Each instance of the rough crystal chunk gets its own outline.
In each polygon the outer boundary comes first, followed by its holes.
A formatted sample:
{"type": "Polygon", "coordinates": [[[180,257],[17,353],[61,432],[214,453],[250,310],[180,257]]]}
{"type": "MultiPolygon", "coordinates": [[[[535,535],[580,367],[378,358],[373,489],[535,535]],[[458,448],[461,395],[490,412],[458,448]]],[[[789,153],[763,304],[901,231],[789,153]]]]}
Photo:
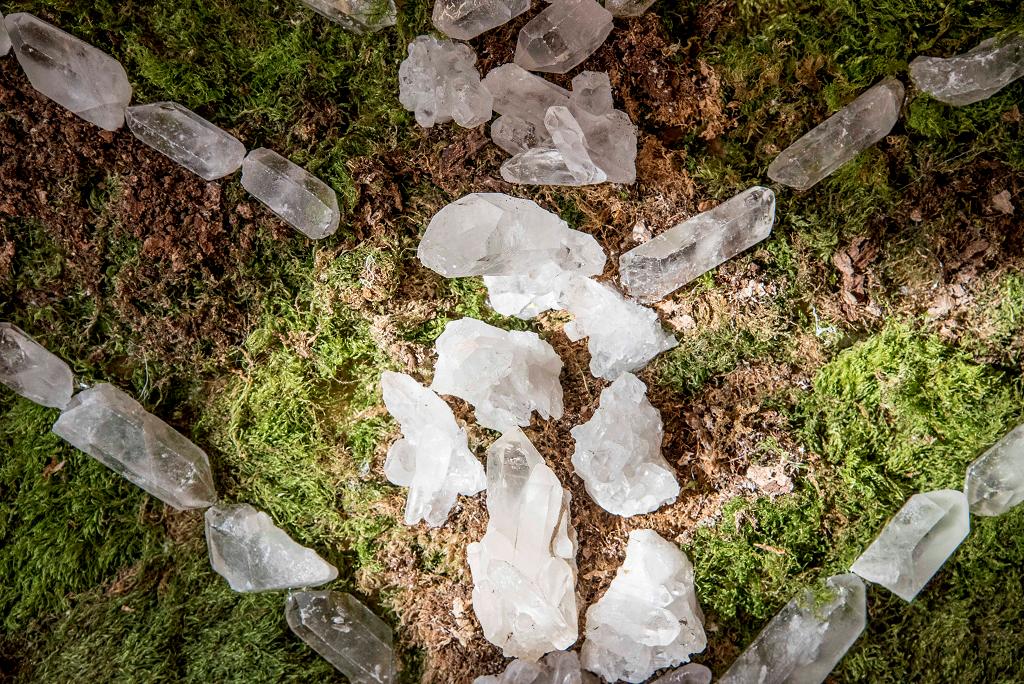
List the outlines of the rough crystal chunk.
{"type": "Polygon", "coordinates": [[[475,37],[484,32],[502,25],[528,10],[531,4],[530,0],[435,0],[432,19],[436,28],[450,37],[461,40],[467,40],[475,37]]]}
{"type": "Polygon", "coordinates": [[[1024,36],[1006,40],[988,39],[966,53],[948,58],[919,56],[909,64],[910,75],[916,86],[933,97],[945,103],[956,106],[963,106],[986,99],[1024,75],[1024,36]]]}
{"type": "Polygon", "coordinates": [[[498,675],[481,676],[473,680],[473,684],[597,684],[598,680],[595,676],[581,669],[578,656],[575,652],[565,651],[555,651],[545,656],[537,663],[524,660],[515,660],[509,663],[504,672],[498,675]]]}
{"type": "Polygon", "coordinates": [[[338,570],[312,550],[297,543],[273,523],[269,516],[247,504],[212,506],[205,513],[206,536],[211,564],[214,570],[225,578],[233,590],[239,592],[251,592],[316,586],[335,580],[338,570]]]}
{"type": "Polygon", "coordinates": [[[334,233],[338,227],[340,219],[336,192],[322,181],[282,156],[266,148],[260,148],[250,152],[243,161],[241,183],[244,188],[272,211],[300,232],[312,239],[321,239],[334,233]]]}
{"type": "Polygon", "coordinates": [[[125,113],[128,127],[138,139],[204,179],[210,181],[229,175],[240,168],[246,153],[244,145],[236,138],[190,110],[175,102],[162,102],[153,104],[128,107],[125,113]]]}
{"type": "Polygon", "coordinates": [[[496,145],[507,153],[514,155],[540,145],[549,138],[546,128],[542,127],[538,129],[536,125],[513,115],[501,115],[491,123],[491,138],[496,145]]]}
{"type": "Polygon", "coordinates": [[[681,550],[651,530],[630,531],[624,562],[603,597],[588,609],[586,615],[586,639],[580,652],[583,666],[610,682],[621,680],[636,683],[645,681],[659,669],[687,662],[693,654],[704,650],[707,642],[703,626],[703,616],[696,598],[693,566],[681,550]]]}
{"type": "Polygon", "coordinates": [[[767,625],[720,679],[718,684],[821,684],[862,633],[866,625],[865,585],[855,574],[843,574],[826,579],[827,596],[823,597],[809,589],[787,604],[767,625]]]}
{"type": "Polygon", "coordinates": [[[4,56],[10,51],[12,44],[8,32],[6,28],[3,14],[0,14],[0,56],[4,56]]]}
{"type": "Polygon", "coordinates": [[[896,78],[887,78],[872,87],[785,149],[770,165],[767,172],[772,180],[799,190],[806,190],[858,155],[862,151],[884,138],[891,130],[897,121],[904,95],[904,86],[896,78]]]}
{"type": "Polygon", "coordinates": [[[549,6],[524,26],[519,33],[514,62],[526,70],[555,73],[566,73],[584,61],[602,45],[612,30],[613,22],[611,13],[594,0],[554,0],[549,6]]]}
{"type": "Polygon", "coordinates": [[[423,35],[416,38],[408,47],[408,55],[399,68],[399,100],[406,109],[414,112],[417,123],[424,127],[453,120],[460,126],[472,128],[491,120],[493,100],[491,93],[482,85],[479,73],[475,67],[476,55],[469,45],[423,35]]]}
{"type": "Polygon", "coordinates": [[[706,666],[694,663],[691,663],[665,674],[652,682],[651,684],[710,684],[712,680],[712,672],[706,666]]]}
{"type": "Polygon", "coordinates": [[[545,127],[552,142],[551,146],[540,146],[523,151],[505,162],[501,168],[501,175],[508,183],[526,184],[581,186],[601,183],[607,180],[607,176],[592,160],[587,148],[587,141],[582,129],[567,107],[551,106],[545,116],[545,127]]]}
{"type": "Polygon", "coordinates": [[[640,301],[651,302],[660,300],[704,273],[768,237],[773,227],[775,211],[775,194],[769,189],[755,185],[709,211],[696,215],[621,256],[619,264],[620,278],[627,292],[640,301]]]}
{"type": "Polygon", "coordinates": [[[494,110],[500,114],[512,117],[530,125],[538,137],[537,144],[551,142],[544,124],[547,111],[551,106],[568,106],[570,99],[570,92],[537,75],[530,73],[514,63],[508,63],[491,70],[482,81],[494,98],[494,110]]]}
{"type": "Polygon", "coordinates": [[[101,384],[79,393],[71,399],[52,429],[55,434],[162,501],[180,510],[202,508],[212,505],[217,498],[207,455],[197,446],[157,417],[149,413],[136,401],[120,390],[108,384],[101,384]]]}
{"type": "Polygon", "coordinates": [[[350,594],[331,591],[300,591],[288,594],[285,610],[286,619],[293,632],[315,651],[348,678],[352,684],[388,684],[396,679],[392,629],[367,607],[350,594]]]}
{"type": "Polygon", "coordinates": [[[605,7],[613,16],[620,17],[634,17],[641,16],[648,11],[656,0],[605,0],[605,7]]]}
{"type": "Polygon", "coordinates": [[[397,13],[394,0],[302,0],[302,2],[318,13],[341,25],[353,33],[360,34],[377,31],[386,27],[394,26],[397,21],[397,13]]]}
{"type": "Polygon", "coordinates": [[[970,511],[976,515],[991,516],[1003,515],[1024,501],[1024,423],[1011,431],[973,462],[967,470],[965,491],[970,507],[970,511]]]}
{"type": "Polygon", "coordinates": [[[0,382],[16,393],[38,404],[53,408],[64,408],[70,400],[73,392],[73,374],[66,363],[37,343],[21,329],[8,322],[0,322],[0,382]]]}
{"type": "Polygon", "coordinates": [[[422,386],[408,375],[386,371],[382,377],[383,398],[389,412],[401,425],[403,437],[390,447],[384,467],[386,478],[393,483],[410,489],[405,510],[405,523],[412,526],[422,519],[434,528],[443,524],[454,506],[459,493],[470,497],[487,487],[482,466],[469,449],[466,432],[457,424],[450,407],[431,390],[422,386]]]}
{"type": "Polygon", "coordinates": [[[570,98],[569,109],[585,136],[588,153],[595,164],[604,171],[609,182],[629,184],[636,180],[637,137],[636,128],[625,112],[614,109],[610,82],[607,74],[599,72],[583,72],[572,79],[573,88],[570,98]]]}
{"type": "Polygon", "coordinates": [[[468,545],[467,554],[474,584],[472,599],[474,610],[487,640],[501,648],[505,656],[535,661],[548,652],[567,648],[576,642],[578,617],[575,592],[577,543],[575,531],[569,520],[570,496],[521,430],[513,427],[489,448],[487,461],[487,505],[489,521],[483,540],[468,545]]]}
{"type": "Polygon", "coordinates": [[[913,600],[968,534],[970,527],[968,502],[963,492],[951,490],[941,490],[913,495],[852,566],[851,570],[867,580],[885,587],[908,602],[913,600]]]}

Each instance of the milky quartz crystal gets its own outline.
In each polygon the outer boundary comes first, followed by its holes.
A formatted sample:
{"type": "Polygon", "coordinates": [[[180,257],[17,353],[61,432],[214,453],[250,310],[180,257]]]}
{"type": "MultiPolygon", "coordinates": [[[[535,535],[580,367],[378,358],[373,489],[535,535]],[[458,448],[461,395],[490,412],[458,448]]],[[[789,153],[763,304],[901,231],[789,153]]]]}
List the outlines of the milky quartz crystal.
{"type": "Polygon", "coordinates": [[[132,90],[125,71],[118,61],[91,45],[32,15],[24,13],[16,13],[6,16],[5,24],[17,58],[30,82],[36,90],[87,121],[110,132],[124,125],[124,110],[131,100],[132,90]]]}
{"type": "Polygon", "coordinates": [[[828,578],[824,597],[809,589],[788,603],[768,624],[719,680],[719,684],[821,684],[864,630],[866,625],[866,595],[864,583],[854,574],[844,574],[828,578]]]}
{"type": "Polygon", "coordinates": [[[602,508],[617,515],[628,516],[651,512],[676,499],[680,490],[675,474],[661,453],[663,429],[660,413],[647,401],[645,384],[630,373],[624,373],[601,393],[600,406],[589,421],[570,430],[575,442],[572,463],[576,473],[583,479],[587,492],[602,508]]]}
{"type": "Polygon", "coordinates": [[[645,681],[659,669],[687,662],[693,654],[704,650],[707,644],[701,611],[695,594],[693,565],[680,549],[651,530],[634,530],[629,535],[625,560],[604,595],[586,611],[586,637],[580,655],[585,668],[611,682],[621,680],[636,683],[645,681]]]}
{"type": "Polygon", "coordinates": [[[710,684],[712,680],[712,672],[706,666],[694,663],[690,663],[667,673],[652,681],[651,684],[710,684]]]}
{"type": "Polygon", "coordinates": [[[767,172],[772,180],[799,190],[806,190],[858,155],[862,151],[884,138],[892,129],[898,118],[904,95],[904,86],[896,78],[886,78],[869,89],[781,152],[769,166],[767,172]]]}
{"type": "Polygon", "coordinates": [[[960,544],[970,531],[968,500],[962,491],[940,490],[912,496],[852,566],[851,570],[866,580],[885,587],[908,602],[912,601],[960,544]]]}
{"type": "Polygon", "coordinates": [[[241,184],[247,191],[295,229],[312,239],[321,239],[334,233],[338,228],[340,215],[335,191],[319,179],[277,153],[265,148],[260,148],[250,152],[243,161],[241,184]]]}
{"type": "Polygon", "coordinates": [[[593,675],[581,669],[578,654],[570,651],[555,651],[545,656],[538,662],[532,662],[525,660],[515,660],[510,662],[502,674],[477,677],[473,680],[473,684],[598,684],[598,679],[593,675]]]}
{"type": "Polygon", "coordinates": [[[251,592],[316,586],[335,580],[338,570],[312,550],[297,543],[273,523],[269,516],[247,504],[213,506],[207,510],[205,516],[205,532],[211,564],[214,570],[225,578],[233,590],[239,592],[251,592]]]}
{"type": "Polygon", "coordinates": [[[396,670],[392,629],[367,607],[350,594],[331,591],[300,591],[290,593],[286,600],[285,612],[288,625],[296,635],[343,674],[354,684],[388,684],[396,680],[396,670]]]}
{"type": "Polygon", "coordinates": [[[605,174],[609,182],[628,184],[633,183],[636,178],[637,136],[635,127],[625,112],[614,109],[610,81],[607,73],[586,71],[574,77],[568,108],[585,135],[586,147],[591,159],[605,174]]]}
{"type": "Polygon", "coordinates": [[[4,22],[4,18],[2,14],[0,14],[0,56],[4,56],[10,51],[12,44],[4,22]]]}
{"type": "Polygon", "coordinates": [[[1006,40],[988,39],[966,53],[948,58],[918,56],[909,64],[910,76],[917,87],[942,102],[956,106],[963,106],[986,99],[1024,75],[1024,36],[1006,40]]]}
{"type": "Polygon", "coordinates": [[[524,184],[578,186],[596,184],[607,181],[607,176],[593,161],[587,148],[587,141],[582,129],[567,107],[551,106],[545,114],[545,128],[552,144],[530,148],[517,154],[505,162],[501,168],[501,177],[509,183],[524,184]]]}
{"type": "Polygon", "coordinates": [[[204,179],[210,181],[232,174],[240,168],[246,154],[245,146],[236,138],[190,110],[175,102],[160,102],[154,104],[133,106],[126,109],[125,113],[128,127],[138,139],[204,179]]]}
{"type": "Polygon", "coordinates": [[[487,507],[489,519],[483,540],[468,545],[467,555],[474,585],[472,595],[473,608],[487,640],[501,648],[505,656],[535,661],[548,652],[569,648],[578,638],[576,592],[576,533],[569,520],[570,496],[521,430],[513,427],[490,447],[487,458],[487,507]]]}
{"type": "Polygon", "coordinates": [[[315,11],[329,19],[341,25],[353,33],[360,34],[377,31],[383,28],[396,25],[397,15],[394,0],[300,0],[315,11]]]}
{"type": "Polygon", "coordinates": [[[1024,425],[1020,425],[1011,431],[978,458],[968,467],[965,485],[965,490],[971,513],[976,515],[991,516],[1003,515],[1024,501],[1024,425]]]}
{"type": "Polygon", "coordinates": [[[432,19],[436,28],[450,37],[461,40],[467,40],[504,24],[528,10],[531,4],[530,0],[435,0],[432,19]]]}
{"type": "Polygon", "coordinates": [[[527,70],[554,73],[566,73],[584,61],[602,45],[612,30],[613,23],[611,13],[594,0],[555,0],[539,14],[528,22],[520,31],[515,54],[515,63],[527,70]]]}
{"type": "Polygon", "coordinates": [[[775,195],[770,189],[756,186],[746,190],[709,211],[696,215],[622,255],[619,264],[621,282],[628,293],[640,301],[649,302],[658,301],[697,277],[768,237],[773,227],[775,211],[775,195]]]}
{"type": "Polygon", "coordinates": [[[605,0],[604,6],[613,16],[620,17],[635,17],[643,15],[654,4],[655,0],[605,0]]]}
{"type": "Polygon", "coordinates": [[[455,503],[458,494],[470,496],[482,491],[487,485],[482,466],[469,449],[466,432],[457,424],[450,408],[441,398],[408,375],[385,371],[381,381],[384,402],[390,413],[401,425],[403,437],[390,447],[384,467],[385,477],[394,484],[409,488],[405,512],[405,523],[411,526],[422,520],[432,527],[443,525],[455,503]]]}
{"type": "Polygon", "coordinates": [[[475,68],[476,54],[469,45],[423,35],[416,38],[408,47],[408,56],[401,64],[399,70],[399,100],[406,109],[414,112],[417,123],[425,127],[454,120],[460,126],[473,128],[491,120],[493,99],[491,92],[482,85],[479,73],[475,68]]]}
{"type": "Polygon", "coordinates": [[[0,322],[0,382],[16,393],[38,404],[53,408],[64,408],[70,400],[73,392],[73,374],[66,363],[37,343],[21,329],[8,322],[0,322]]]}
{"type": "MultiPolygon", "coordinates": [[[[570,92],[535,74],[530,73],[513,62],[491,69],[483,80],[484,86],[491,92],[494,102],[494,110],[505,117],[509,117],[506,121],[508,126],[527,127],[538,136],[536,143],[541,144],[551,141],[544,124],[547,111],[551,106],[568,106],[570,99],[570,92]]],[[[495,138],[495,143],[506,148],[495,138]]],[[[492,126],[492,137],[496,134],[492,126]]]]}
{"type": "Polygon", "coordinates": [[[182,510],[208,507],[216,501],[216,493],[207,455],[197,446],[157,417],[149,413],[136,401],[122,391],[108,384],[101,384],[79,393],[70,400],[51,430],[69,443],[172,507],[182,510]]]}

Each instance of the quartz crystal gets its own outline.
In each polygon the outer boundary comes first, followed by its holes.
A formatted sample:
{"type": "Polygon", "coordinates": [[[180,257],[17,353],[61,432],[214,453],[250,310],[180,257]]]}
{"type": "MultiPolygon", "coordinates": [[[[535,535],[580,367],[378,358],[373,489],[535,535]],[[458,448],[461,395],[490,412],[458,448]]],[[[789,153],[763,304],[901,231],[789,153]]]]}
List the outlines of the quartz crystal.
{"type": "Polygon", "coordinates": [[[613,16],[620,17],[635,17],[643,15],[654,4],[655,0],[605,0],[605,7],[613,16]]]}
{"type": "Polygon", "coordinates": [[[505,656],[535,661],[549,651],[569,648],[578,638],[576,592],[576,533],[569,520],[570,496],[521,430],[513,427],[489,448],[487,460],[487,507],[489,519],[483,540],[468,545],[467,554],[473,581],[472,604],[486,639],[502,649],[505,656]]]}
{"type": "Polygon", "coordinates": [[[904,86],[896,78],[887,78],[869,89],[795,142],[778,155],[768,168],[767,173],[772,180],[799,190],[808,189],[887,135],[897,121],[904,95],[904,86]]]}
{"type": "Polygon", "coordinates": [[[645,681],[659,669],[687,662],[692,654],[703,651],[707,644],[701,611],[696,598],[693,565],[680,549],[651,530],[633,530],[629,535],[625,560],[602,598],[589,607],[586,614],[586,639],[581,650],[581,659],[585,668],[611,682],[620,680],[636,683],[645,681]]]}
{"type": "Polygon", "coordinates": [[[1024,423],[1011,431],[978,458],[968,467],[965,485],[965,491],[970,507],[970,511],[976,515],[991,516],[1003,515],[1024,501],[1024,423]]]}
{"type": "Polygon", "coordinates": [[[157,498],[179,510],[209,507],[216,501],[216,493],[207,455],[197,446],[157,417],[149,413],[136,401],[122,391],[108,384],[101,384],[79,393],[70,400],[52,429],[55,434],[157,498]]]}
{"type": "Polygon", "coordinates": [[[128,127],[138,139],[204,179],[210,181],[232,174],[240,168],[246,153],[245,147],[238,139],[176,102],[161,102],[153,104],[128,107],[125,112],[128,127]]]}
{"type": "Polygon", "coordinates": [[[602,45],[612,30],[613,22],[611,13],[594,0],[554,0],[549,6],[525,25],[519,33],[514,62],[526,70],[555,73],[566,73],[584,61],[602,45]]]}
{"type": "MultiPolygon", "coordinates": [[[[539,137],[536,142],[540,144],[551,141],[544,124],[547,111],[551,106],[568,106],[570,99],[570,92],[537,75],[530,73],[514,63],[508,63],[491,70],[483,80],[483,84],[493,96],[494,110],[500,114],[511,117],[512,125],[523,126],[524,121],[539,137]]],[[[492,138],[494,133],[492,125],[492,138]]]]}
{"type": "Polygon", "coordinates": [[[64,408],[70,400],[73,392],[73,374],[66,363],[37,343],[21,329],[7,322],[0,322],[0,382],[16,393],[38,404],[53,408],[64,408]]]}
{"type": "Polygon", "coordinates": [[[756,186],[746,190],[709,211],[696,215],[621,256],[619,264],[621,282],[630,295],[644,302],[658,301],[697,277],[768,237],[773,227],[775,211],[775,195],[770,189],[756,186]]]}
{"type": "Polygon", "coordinates": [[[472,684],[598,684],[597,677],[581,669],[578,654],[570,651],[555,651],[545,656],[537,663],[524,660],[515,660],[510,663],[502,674],[477,677],[472,684]]]}
{"type": "Polygon", "coordinates": [[[768,624],[719,680],[719,684],[821,684],[866,627],[866,595],[864,583],[853,573],[830,577],[826,582],[826,596],[807,590],[787,604],[768,624]]]}
{"type": "Polygon", "coordinates": [[[395,26],[397,19],[397,14],[394,0],[302,0],[302,2],[318,13],[341,25],[353,33],[360,34],[377,31],[386,27],[395,26]]]}
{"type": "Polygon", "coordinates": [[[963,492],[951,490],[941,490],[913,495],[852,566],[851,570],[867,580],[885,587],[908,602],[913,600],[968,534],[970,527],[968,502],[963,492]]]}
{"type": "Polygon", "coordinates": [[[0,14],[0,56],[4,56],[10,51],[12,44],[4,22],[4,18],[2,14],[0,14]]]}
{"type": "Polygon", "coordinates": [[[250,152],[243,161],[241,183],[244,188],[272,211],[300,232],[312,239],[321,239],[334,233],[338,228],[340,217],[335,191],[322,181],[277,153],[265,148],[259,148],[250,152]]]}
{"type": "Polygon", "coordinates": [[[491,123],[491,139],[498,147],[510,154],[514,155],[540,145],[549,138],[546,128],[538,126],[514,115],[501,115],[491,123]]]}
{"type": "Polygon", "coordinates": [[[504,24],[528,10],[531,4],[530,0],[435,0],[432,18],[434,26],[443,33],[455,39],[466,40],[473,38],[489,30],[504,24]]]}
{"type": "Polygon", "coordinates": [[[396,666],[393,648],[393,634],[391,628],[351,594],[331,591],[299,591],[288,594],[285,611],[287,624],[297,636],[347,677],[352,684],[388,684],[396,679],[396,666]]]}
{"type": "Polygon", "coordinates": [[[438,359],[431,388],[439,393],[460,397],[474,406],[477,421],[484,427],[500,431],[528,425],[533,410],[545,419],[561,417],[563,409],[562,389],[558,378],[563,364],[550,345],[533,332],[521,331],[505,331],[473,318],[463,318],[448,323],[436,342],[438,359]]]}
{"type": "Polygon", "coordinates": [[[917,87],[942,102],[956,106],[963,106],[986,99],[1024,75],[1024,36],[1003,41],[988,39],[966,53],[948,58],[919,56],[909,64],[910,76],[917,87]]]}
{"type": "Polygon", "coordinates": [[[470,496],[482,491],[487,485],[482,466],[469,449],[466,432],[458,425],[449,406],[433,392],[408,375],[385,371],[381,381],[384,401],[390,413],[401,425],[403,437],[390,447],[384,467],[385,477],[394,484],[409,488],[404,522],[411,526],[422,520],[432,527],[443,525],[455,503],[458,494],[470,496]]]}
{"type": "Polygon", "coordinates": [[[607,180],[607,175],[593,163],[587,148],[587,141],[582,129],[568,108],[563,106],[551,106],[545,114],[545,128],[553,144],[546,146],[538,146],[521,152],[505,162],[501,168],[501,176],[508,182],[520,184],[557,185],[578,186],[602,183],[607,180]]]}
{"type": "Polygon", "coordinates": [[[207,510],[205,516],[206,537],[211,564],[214,570],[225,578],[233,590],[239,592],[251,592],[317,586],[334,580],[338,575],[338,570],[312,550],[297,543],[273,523],[269,516],[247,504],[213,506],[207,510]]]}
{"type": "Polygon", "coordinates": [[[609,182],[629,184],[636,180],[637,135],[635,127],[625,112],[614,109],[610,82],[607,73],[586,71],[576,76],[572,81],[573,89],[570,97],[569,110],[585,136],[587,150],[592,161],[604,172],[609,182]]]}
{"type": "Polygon", "coordinates": [[[408,47],[408,57],[401,63],[399,71],[399,100],[406,109],[414,112],[417,123],[424,127],[453,120],[460,126],[473,128],[489,121],[492,115],[493,96],[482,84],[479,73],[475,67],[476,55],[471,47],[465,44],[423,35],[416,38],[408,47]]]}
{"type": "Polygon", "coordinates": [[[124,110],[131,100],[132,92],[125,70],[118,61],[89,44],[30,14],[17,13],[6,16],[5,24],[17,58],[33,87],[38,91],[80,117],[108,131],[116,130],[124,124],[124,110]]]}
{"type": "Polygon", "coordinates": [[[647,401],[645,384],[630,373],[624,373],[601,393],[600,406],[589,421],[570,430],[575,442],[572,463],[576,473],[583,479],[588,493],[602,508],[617,515],[628,516],[651,512],[676,499],[680,490],[675,474],[661,453],[663,429],[660,413],[647,401]]]}
{"type": "Polygon", "coordinates": [[[565,325],[565,333],[572,342],[588,337],[588,348],[591,354],[590,369],[594,376],[614,380],[624,373],[638,370],[659,354],[678,345],[674,337],[663,329],[655,311],[626,299],[616,289],[588,278],[573,277],[563,292],[563,305],[575,318],[565,325]]]}
{"type": "Polygon", "coordinates": [[[712,680],[712,672],[706,666],[694,663],[690,663],[665,674],[657,679],[652,681],[651,684],[710,684],[712,680]]]}

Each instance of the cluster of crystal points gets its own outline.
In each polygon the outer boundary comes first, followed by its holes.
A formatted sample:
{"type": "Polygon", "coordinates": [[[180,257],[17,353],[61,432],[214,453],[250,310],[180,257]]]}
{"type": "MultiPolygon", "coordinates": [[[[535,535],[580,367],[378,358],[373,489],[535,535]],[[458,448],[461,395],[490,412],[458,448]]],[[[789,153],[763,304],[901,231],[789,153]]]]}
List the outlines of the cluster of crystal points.
{"type": "Polygon", "coordinates": [[[914,59],[909,66],[910,76],[917,87],[942,102],[956,106],[968,105],[988,98],[1024,75],[1024,36],[1002,40],[991,38],[984,41],[966,53],[947,58],[921,56],[914,59]]]}
{"type": "Polygon", "coordinates": [[[241,167],[246,154],[245,146],[236,138],[190,110],[175,102],[161,102],[152,104],[129,107],[125,112],[128,127],[138,139],[204,179],[210,181],[232,174],[241,167]]]}
{"type": "Polygon", "coordinates": [[[995,516],[1004,514],[1024,502],[1024,425],[1020,425],[1011,431],[968,466],[965,482],[965,490],[971,513],[984,516],[995,516]]]}
{"type": "Polygon", "coordinates": [[[0,382],[16,393],[38,404],[53,408],[64,408],[71,399],[73,391],[73,374],[66,363],[33,340],[29,335],[19,328],[7,322],[0,322],[0,382]]]}
{"type": "Polygon", "coordinates": [[[424,127],[453,120],[459,125],[470,129],[491,120],[493,99],[491,92],[482,85],[480,76],[475,66],[476,55],[471,47],[466,44],[420,35],[408,47],[408,56],[401,64],[399,70],[399,100],[406,109],[414,112],[417,123],[424,127]]]}
{"type": "Polygon", "coordinates": [[[613,28],[613,15],[595,0],[553,0],[542,12],[528,22],[520,31],[515,54],[515,63],[530,71],[557,73],[566,73],[584,61],[604,43],[613,28]]]}
{"type": "Polygon", "coordinates": [[[454,39],[467,40],[473,38],[484,32],[502,25],[528,10],[531,5],[530,0],[435,0],[432,16],[433,23],[438,30],[454,39]]]}
{"type": "Polygon", "coordinates": [[[295,229],[312,239],[319,239],[329,236],[337,230],[340,220],[340,215],[335,191],[322,181],[274,151],[264,148],[260,148],[250,152],[243,161],[241,184],[247,191],[295,229]]]}
{"type": "Polygon", "coordinates": [[[397,12],[394,0],[300,0],[305,4],[318,13],[339,24],[353,33],[360,34],[377,31],[383,28],[396,25],[397,19],[397,12]]]}
{"type": "Polygon", "coordinates": [[[566,651],[555,651],[545,656],[537,663],[526,660],[512,660],[502,674],[481,676],[474,679],[472,684],[597,684],[598,680],[595,676],[581,669],[578,655],[574,652],[566,651]]]}

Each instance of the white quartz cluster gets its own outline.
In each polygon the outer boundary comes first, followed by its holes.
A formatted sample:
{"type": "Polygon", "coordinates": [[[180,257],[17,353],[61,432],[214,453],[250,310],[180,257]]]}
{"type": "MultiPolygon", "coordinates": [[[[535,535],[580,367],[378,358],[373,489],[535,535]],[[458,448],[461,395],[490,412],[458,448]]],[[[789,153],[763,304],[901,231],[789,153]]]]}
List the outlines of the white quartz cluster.
{"type": "Polygon", "coordinates": [[[73,391],[73,374],[66,363],[40,345],[21,329],[8,322],[0,322],[0,382],[16,393],[38,404],[53,408],[64,408],[71,399],[73,391]]]}
{"type": "Polygon", "coordinates": [[[475,66],[476,55],[471,47],[463,43],[421,35],[408,46],[408,56],[401,64],[399,70],[399,101],[408,110],[414,112],[417,123],[424,128],[453,120],[462,127],[473,128],[491,120],[493,100],[491,93],[482,85],[480,75],[475,66]]]}
{"type": "Polygon", "coordinates": [[[1024,502],[1024,425],[1020,425],[1011,431],[973,462],[968,468],[965,483],[965,490],[971,513],[984,516],[995,516],[1004,514],[1024,502]]]}
{"type": "Polygon", "coordinates": [[[910,75],[916,86],[936,99],[954,106],[965,106],[988,98],[1024,75],[1024,36],[1006,39],[989,38],[966,53],[947,58],[921,56],[914,59],[909,65],[910,75]]]}
{"type": "Polygon", "coordinates": [[[597,684],[598,680],[594,675],[582,670],[578,655],[570,651],[555,651],[545,656],[537,663],[526,660],[512,660],[502,674],[481,676],[474,679],[472,684],[597,684]]]}

